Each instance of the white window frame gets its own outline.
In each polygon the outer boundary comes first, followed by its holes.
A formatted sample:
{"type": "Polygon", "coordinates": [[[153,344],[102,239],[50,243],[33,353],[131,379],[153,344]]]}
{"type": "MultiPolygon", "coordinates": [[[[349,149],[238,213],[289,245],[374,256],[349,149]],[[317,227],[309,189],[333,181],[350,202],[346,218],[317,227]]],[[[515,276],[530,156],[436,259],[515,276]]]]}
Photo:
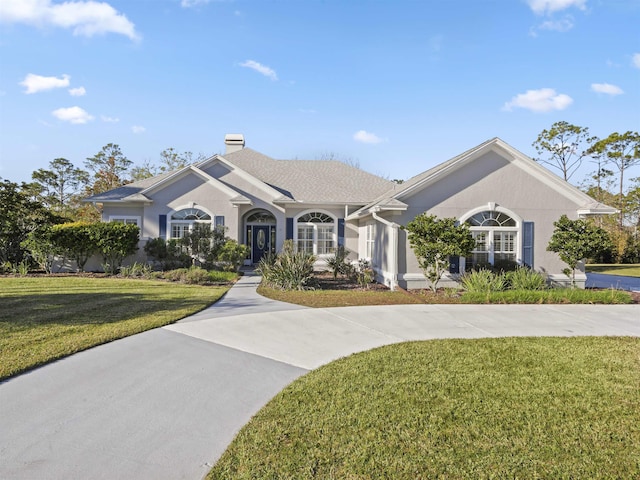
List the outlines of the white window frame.
{"type": "Polygon", "coordinates": [[[375,248],[376,224],[374,221],[368,221],[365,226],[365,258],[372,260],[375,248]]]}
{"type": "Polygon", "coordinates": [[[306,230],[311,229],[312,233],[312,252],[308,252],[318,257],[326,258],[333,254],[338,245],[337,230],[338,222],[336,216],[324,210],[318,209],[310,209],[300,213],[294,217],[294,243],[297,249],[299,244],[298,238],[299,228],[301,227],[306,230]],[[333,245],[328,253],[318,253],[319,248],[319,227],[330,227],[330,240],[333,245]],[[332,219],[332,223],[308,222],[298,222],[299,218],[311,213],[319,213],[327,216],[332,219]]]}
{"type": "Polygon", "coordinates": [[[121,215],[110,215],[108,219],[109,222],[117,222],[127,224],[134,224],[140,228],[141,226],[141,216],[121,215]]]}
{"type": "Polygon", "coordinates": [[[187,227],[186,231],[191,232],[195,224],[208,224],[210,228],[214,228],[214,222],[215,216],[211,212],[199,205],[189,205],[172,210],[167,216],[167,240],[179,240],[183,236],[185,232],[184,228],[181,228],[181,236],[177,237],[173,236],[173,226],[176,225],[186,226],[187,227]],[[211,218],[208,220],[194,220],[172,219],[173,215],[181,211],[190,209],[199,210],[206,214],[211,218]]]}
{"type": "MultiPolygon", "coordinates": [[[[486,232],[486,250],[478,250],[474,248],[471,254],[487,252],[488,263],[494,266],[496,254],[510,253],[514,253],[514,260],[517,264],[522,265],[523,219],[514,212],[491,202],[489,204],[474,209],[466,213],[460,217],[459,222],[462,224],[475,215],[484,211],[495,211],[508,216],[515,221],[516,226],[470,226],[470,232],[486,232]],[[495,249],[495,234],[504,232],[515,233],[514,252],[505,252],[504,249],[497,251],[495,249]]],[[[466,258],[460,258],[460,271],[464,272],[466,264],[466,258]]]]}

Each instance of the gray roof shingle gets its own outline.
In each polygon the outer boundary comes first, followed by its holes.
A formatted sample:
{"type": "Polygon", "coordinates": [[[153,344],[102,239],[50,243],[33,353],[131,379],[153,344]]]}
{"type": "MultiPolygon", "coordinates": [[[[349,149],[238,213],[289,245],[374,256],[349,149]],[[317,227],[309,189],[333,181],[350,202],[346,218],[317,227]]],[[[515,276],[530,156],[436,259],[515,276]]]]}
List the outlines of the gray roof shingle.
{"type": "Polygon", "coordinates": [[[248,148],[240,150],[223,156],[225,159],[289,197],[299,202],[320,203],[340,203],[363,204],[372,200],[393,188],[393,182],[338,161],[332,160],[276,160],[248,148]]]}

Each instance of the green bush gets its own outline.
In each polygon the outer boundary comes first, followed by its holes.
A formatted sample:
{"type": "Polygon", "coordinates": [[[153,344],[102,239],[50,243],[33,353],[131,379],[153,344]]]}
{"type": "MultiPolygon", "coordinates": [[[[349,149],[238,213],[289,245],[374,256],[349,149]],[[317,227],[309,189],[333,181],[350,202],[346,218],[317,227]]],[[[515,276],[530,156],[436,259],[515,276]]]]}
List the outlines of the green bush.
{"type": "Polygon", "coordinates": [[[155,238],[147,241],[144,247],[145,252],[153,261],[158,262],[161,269],[166,270],[181,268],[186,268],[190,266],[192,262],[191,257],[186,253],[182,251],[182,247],[178,244],[176,240],[171,240],[167,242],[164,238],[155,238]]]}
{"type": "Polygon", "coordinates": [[[97,251],[103,258],[103,268],[106,273],[114,274],[118,271],[124,259],[129,256],[134,254],[138,249],[137,245],[139,240],[139,229],[137,225],[127,224],[112,222],[100,222],[90,225],[91,236],[97,247],[97,251]]]}
{"type": "Polygon", "coordinates": [[[546,288],[546,278],[541,274],[527,267],[519,267],[514,270],[506,273],[506,280],[509,288],[516,290],[542,290],[546,288]]]}
{"type": "Polygon", "coordinates": [[[235,240],[231,239],[227,239],[224,244],[220,248],[217,257],[218,261],[222,262],[224,270],[231,271],[237,271],[244,261],[248,252],[248,246],[240,244],[235,240]]]}
{"type": "Polygon", "coordinates": [[[370,284],[374,282],[375,278],[375,273],[369,261],[365,259],[359,259],[357,267],[353,271],[353,276],[355,277],[355,281],[363,288],[369,288],[370,284]]]}
{"type": "Polygon", "coordinates": [[[348,276],[353,273],[353,267],[348,259],[350,251],[342,246],[340,246],[335,250],[333,255],[325,260],[327,265],[333,274],[333,278],[336,279],[338,274],[348,276]]]}
{"type": "Polygon", "coordinates": [[[140,263],[136,262],[133,264],[128,266],[124,266],[120,268],[120,275],[124,277],[130,278],[134,278],[138,277],[150,279],[151,277],[152,269],[150,265],[146,263],[140,263]]]}
{"type": "Polygon", "coordinates": [[[462,285],[466,291],[473,293],[487,293],[501,291],[505,290],[507,285],[505,275],[501,273],[495,273],[489,270],[482,269],[465,273],[461,278],[462,285]]]}
{"type": "Polygon", "coordinates": [[[282,252],[275,256],[271,255],[267,255],[261,259],[258,266],[258,270],[261,274],[266,285],[281,290],[302,290],[307,289],[313,274],[313,267],[315,260],[315,256],[304,252],[296,252],[294,245],[292,240],[286,240],[282,252]]]}
{"type": "Polygon", "coordinates": [[[210,278],[207,270],[197,267],[193,267],[187,270],[182,281],[187,284],[192,284],[199,285],[208,283],[210,278]]]}

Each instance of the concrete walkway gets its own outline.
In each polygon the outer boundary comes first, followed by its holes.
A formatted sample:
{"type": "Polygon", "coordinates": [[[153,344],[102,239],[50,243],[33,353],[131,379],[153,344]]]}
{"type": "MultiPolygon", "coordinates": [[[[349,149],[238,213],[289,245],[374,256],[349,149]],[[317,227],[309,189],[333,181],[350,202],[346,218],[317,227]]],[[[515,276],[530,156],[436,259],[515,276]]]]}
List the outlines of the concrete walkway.
{"type": "Polygon", "coordinates": [[[249,272],[215,306],[180,322],[85,351],[0,384],[0,479],[69,479],[73,478],[112,479],[201,479],[224,451],[239,429],[277,392],[310,369],[355,352],[407,340],[511,336],[640,335],[640,308],[636,306],[553,306],[421,305],[311,309],[264,299],[254,292],[260,278],[249,272]]]}

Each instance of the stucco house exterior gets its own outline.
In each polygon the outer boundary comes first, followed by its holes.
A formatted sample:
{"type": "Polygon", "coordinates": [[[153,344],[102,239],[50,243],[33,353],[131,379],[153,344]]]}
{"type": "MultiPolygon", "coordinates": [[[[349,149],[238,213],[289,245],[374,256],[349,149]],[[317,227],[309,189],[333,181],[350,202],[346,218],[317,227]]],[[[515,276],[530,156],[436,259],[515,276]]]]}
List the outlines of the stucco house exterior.
{"type": "MultiPolygon", "coordinates": [[[[226,152],[193,165],[131,184],[85,199],[101,206],[103,220],[138,224],[142,243],[153,238],[178,239],[197,222],[226,227],[228,236],[251,247],[246,263],[257,263],[266,253],[279,251],[286,239],[292,239],[298,249],[315,254],[320,268],[338,245],[352,251],[352,257],[369,259],[376,273],[377,280],[391,287],[424,288],[426,282],[408,242],[406,233],[401,227],[423,212],[468,222],[478,245],[470,258],[452,259],[451,281],[471,264],[513,261],[546,273],[552,282],[565,283],[568,277],[561,273],[565,266],[554,253],[545,251],[556,221],[563,213],[572,218],[615,213],[615,209],[597,202],[498,138],[494,138],[402,183],[398,184],[338,161],[308,160],[276,160],[245,146],[244,135],[230,134],[225,136],[226,152]]],[[[582,271],[577,274],[577,282],[584,284],[585,276],[582,271]]]]}

